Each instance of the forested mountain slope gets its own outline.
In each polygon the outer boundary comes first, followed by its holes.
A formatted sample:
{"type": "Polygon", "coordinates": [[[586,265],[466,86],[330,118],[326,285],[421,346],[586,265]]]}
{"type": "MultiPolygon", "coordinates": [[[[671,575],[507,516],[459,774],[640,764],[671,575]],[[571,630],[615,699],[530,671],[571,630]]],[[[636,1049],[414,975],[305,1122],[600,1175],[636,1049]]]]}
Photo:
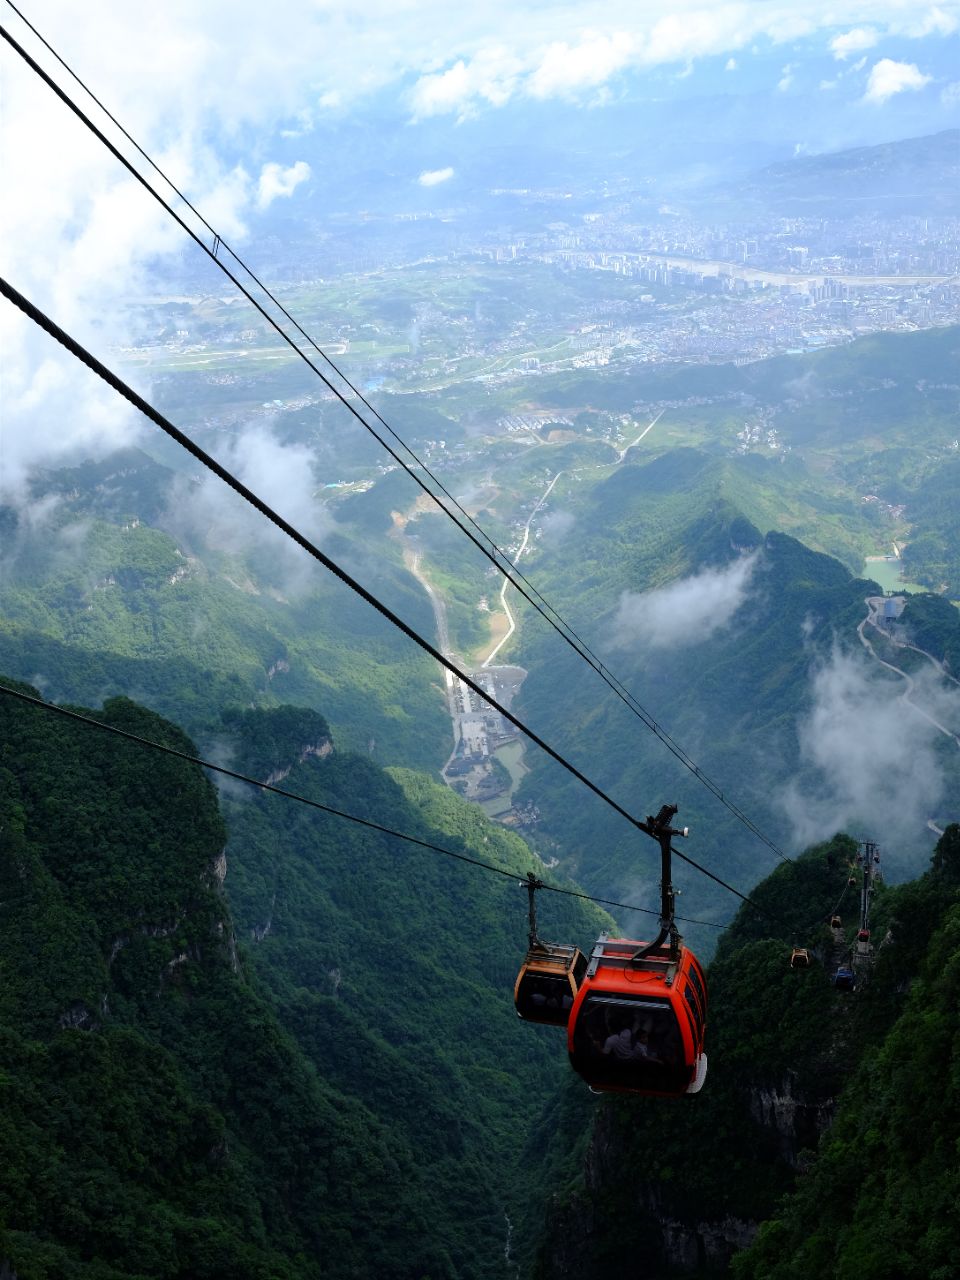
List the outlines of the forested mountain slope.
{"type": "MultiPolygon", "coordinates": [[[[288,701],[321,706],[344,739],[383,762],[436,768],[448,748],[449,729],[433,665],[348,590],[303,556],[278,542],[269,527],[247,530],[244,510],[221,509],[207,493],[202,509],[193,503],[189,481],[132,448],[101,462],[51,472],[35,482],[31,504],[0,509],[3,554],[0,581],[0,668],[42,686],[52,698],[93,701],[114,693],[139,698],[206,741],[217,731],[221,708],[232,704],[275,705],[288,701]]],[[[371,556],[353,532],[348,543],[328,520],[323,543],[332,556],[361,569],[365,583],[414,625],[430,633],[433,614],[419,586],[385,550],[371,556]]]]}
{"type": "MultiPolygon", "coordinates": [[[[479,1277],[501,1273],[506,1249],[524,1247],[542,1194],[538,1183],[524,1191],[518,1163],[530,1126],[566,1072],[561,1034],[520,1024],[511,1008],[512,981],[525,945],[526,899],[518,880],[535,862],[520,840],[490,825],[477,810],[416,775],[387,776],[365,759],[333,750],[326,721],[296,707],[233,713],[222,726],[224,748],[258,777],[283,776],[285,787],[497,865],[516,875],[495,876],[261,793],[225,795],[226,828],[213,789],[198,769],[0,697],[0,875],[0,1032],[3,1106],[0,1115],[0,1250],[21,1280],[244,1277],[479,1277]]],[[[126,699],[113,699],[97,717],[188,752],[194,748],[178,729],[126,699]]],[[[545,927],[587,943],[606,919],[589,905],[555,897],[543,911],[545,927]]]]}
{"type": "MultiPolygon", "coordinates": [[[[866,613],[864,597],[879,588],[854,577],[839,563],[778,532],[762,535],[731,499],[727,463],[694,450],[679,450],[641,466],[626,467],[589,493],[575,512],[575,526],[561,552],[541,557],[537,576],[577,630],[605,638],[599,653],[640,702],[757,823],[782,844],[790,835],[781,801],[788,779],[802,780],[797,724],[810,703],[809,671],[837,642],[857,645],[856,627],[866,613]],[[684,595],[658,602],[643,594],[684,579],[684,595]],[[743,575],[739,585],[730,576],[739,565],[743,575]]],[[[775,856],[741,827],[612,694],[534,620],[524,616],[523,649],[530,672],[520,695],[523,714],[571,751],[613,794],[648,813],[668,795],[694,833],[690,853],[744,889],[774,864],[775,856]]],[[[543,835],[559,837],[573,852],[570,870],[593,890],[617,896],[645,885],[648,905],[655,891],[656,860],[625,824],[579,793],[555,767],[529,752],[532,771],[520,792],[541,807],[543,835]]],[[[729,910],[734,904],[701,878],[682,873],[685,914],[729,910]]]]}
{"type": "Polygon", "coordinates": [[[813,1273],[878,1280],[953,1280],[960,1255],[960,1176],[956,1157],[960,1133],[960,827],[953,825],[939,840],[930,870],[919,882],[899,887],[891,896],[889,958],[881,951],[882,969],[877,969],[889,1004],[904,1010],[886,1036],[872,1035],[854,1071],[848,1074],[833,1123],[809,1171],[762,1229],[754,1247],[735,1262],[734,1275],[743,1280],[798,1280],[813,1273]]]}
{"type": "Polygon", "coordinates": [[[585,405],[608,415],[665,415],[642,444],[643,452],[689,442],[727,458],[752,509],[743,510],[760,527],[789,533],[858,570],[863,556],[888,548],[892,537],[904,544],[910,579],[957,598],[960,592],[956,555],[957,463],[957,383],[950,373],[960,357],[960,328],[952,326],[923,331],[874,334],[820,350],[785,354],[745,364],[653,365],[613,378],[580,371],[559,375],[542,393],[543,401],[568,414],[585,405]]]}
{"type": "MultiPolygon", "coordinates": [[[[21,1280],[62,1277],[294,1277],[388,1273],[416,1276],[443,1262],[440,1251],[431,1252],[410,1156],[366,1108],[322,1082],[284,1031],[257,986],[246,978],[219,883],[225,832],[213,790],[197,769],[51,718],[5,698],[0,703],[2,722],[3,927],[0,936],[3,1066],[0,1117],[0,1215],[2,1250],[21,1280]],[[362,1162],[376,1172],[360,1197],[348,1172],[362,1162]]],[[[121,698],[104,708],[105,721],[189,751],[191,745],[176,728],[121,698]]]]}
{"type": "Polygon", "coordinates": [[[956,210],[957,181],[960,176],[960,130],[950,129],[933,134],[812,156],[798,156],[760,170],[739,181],[735,188],[726,188],[726,192],[734,201],[754,201],[783,215],[809,216],[813,210],[828,209],[835,216],[847,201],[854,208],[866,199],[904,211],[918,211],[927,216],[933,209],[956,210]]]}
{"type": "MultiPolygon", "coordinates": [[[[447,1246],[457,1276],[496,1274],[511,1231],[515,1248],[522,1248],[527,1207],[543,1193],[539,1183],[524,1184],[517,1169],[529,1128],[567,1072],[563,1032],[520,1024],[512,1007],[512,988],[526,942],[526,895],[517,884],[266,795],[237,795],[232,787],[223,799],[228,826],[228,894],[254,970],[269,990],[280,1018],[327,1081],[358,1096],[405,1142],[441,1193],[434,1200],[435,1227],[447,1246]]],[[[322,737],[323,722],[309,727],[310,713],[298,712],[286,728],[290,770],[281,784],[292,791],[524,874],[539,865],[519,838],[488,821],[479,809],[423,776],[402,770],[388,775],[360,756],[333,752],[300,760],[303,746],[322,737]]],[[[586,947],[608,919],[587,904],[542,894],[541,923],[546,936],[570,937],[586,947]]],[[[246,712],[234,767],[254,767],[261,742],[280,739],[279,720],[293,711],[246,712]]]]}
{"type": "MultiPolygon", "coordinates": [[[[793,1280],[814,1275],[842,1280],[950,1280],[960,1251],[955,1152],[960,1133],[957,1099],[958,1027],[956,980],[960,951],[960,827],[953,825],[940,838],[931,867],[919,880],[881,891],[873,911],[874,959],[853,995],[833,988],[830,975],[853,935],[849,921],[840,946],[824,924],[838,897],[857,845],[841,835],[764,880],[725,934],[710,969],[709,1079],[702,1093],[675,1106],[644,1098],[597,1100],[592,1106],[591,1136],[576,1158],[561,1164],[559,1207],[544,1236],[538,1271],[542,1280],[600,1277],[611,1271],[654,1278],[727,1274],[756,1280],[793,1280]],[[814,948],[811,968],[792,971],[788,963],[793,940],[814,948]]],[[[553,1145],[570,1150],[573,1134],[569,1131],[553,1145]]]]}

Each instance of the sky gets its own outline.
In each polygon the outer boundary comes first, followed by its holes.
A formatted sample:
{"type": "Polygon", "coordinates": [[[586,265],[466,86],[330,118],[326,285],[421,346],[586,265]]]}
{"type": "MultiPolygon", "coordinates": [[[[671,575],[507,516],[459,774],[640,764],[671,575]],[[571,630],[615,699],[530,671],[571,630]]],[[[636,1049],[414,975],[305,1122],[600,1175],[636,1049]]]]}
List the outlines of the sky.
{"type": "MultiPolygon", "coordinates": [[[[24,0],[23,12],[195,202],[218,232],[256,260],[256,241],[278,213],[296,216],[329,208],[356,157],[390,152],[390,200],[463,200],[468,183],[494,178],[487,156],[515,137],[521,159],[532,135],[562,146],[564,132],[579,125],[601,151],[617,127],[640,136],[643,121],[683,119],[677,151],[695,146],[699,120],[715,123],[741,104],[737,127],[766,159],[932,132],[960,124],[960,0],[932,4],[889,0],[636,0],[628,6],[606,0],[451,5],[445,0],[276,0],[268,6],[223,0],[171,0],[159,7],[109,0],[24,0]]],[[[184,252],[184,236],[5,43],[0,51],[3,103],[0,159],[7,198],[0,213],[0,272],[102,357],[133,334],[124,303],[148,291],[159,266],[184,252]]],[[[136,434],[132,416],[2,303],[0,310],[6,425],[0,438],[0,491],[20,492],[32,467],[76,449],[107,448],[136,434]]],[[[126,153],[131,148],[66,76],[8,3],[0,0],[4,27],[81,100],[126,153]]]]}

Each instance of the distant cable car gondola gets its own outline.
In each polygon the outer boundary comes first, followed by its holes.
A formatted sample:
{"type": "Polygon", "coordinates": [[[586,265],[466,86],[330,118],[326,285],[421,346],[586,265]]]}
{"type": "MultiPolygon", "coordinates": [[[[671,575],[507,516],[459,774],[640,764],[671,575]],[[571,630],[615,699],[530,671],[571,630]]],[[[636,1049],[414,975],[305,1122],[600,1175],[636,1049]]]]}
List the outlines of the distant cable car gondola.
{"type": "Polygon", "coordinates": [[[837,989],[845,991],[852,991],[855,989],[856,977],[854,970],[848,966],[840,966],[834,974],[833,983],[837,989]]]}
{"type": "Polygon", "coordinates": [[[810,958],[808,949],[795,947],[792,950],[790,960],[790,967],[793,969],[807,968],[810,964],[810,958]]]}
{"type": "Polygon", "coordinates": [[[529,926],[528,949],[515,984],[514,1001],[518,1016],[525,1020],[550,1025],[565,1026],[588,963],[579,948],[573,945],[544,942],[538,936],[537,928],[535,894],[541,883],[532,873],[528,873],[527,882],[529,897],[529,926]]]}
{"type": "Polygon", "coordinates": [[[831,929],[838,929],[842,928],[842,922],[841,917],[837,914],[831,915],[830,924],[831,929]]]}
{"type": "Polygon", "coordinates": [[[703,1045],[708,1003],[704,973],[693,952],[681,943],[674,920],[674,894],[670,880],[671,836],[683,833],[668,826],[677,807],[664,806],[656,818],[649,818],[643,829],[660,841],[662,861],[660,933],[650,943],[599,937],[570,1014],[567,1035],[571,1065],[595,1091],[610,1091],[667,1097],[699,1092],[706,1078],[707,1060],[703,1045]]]}
{"type": "Polygon", "coordinates": [[[862,928],[858,931],[857,940],[860,943],[868,943],[870,939],[870,929],[862,928]]]}

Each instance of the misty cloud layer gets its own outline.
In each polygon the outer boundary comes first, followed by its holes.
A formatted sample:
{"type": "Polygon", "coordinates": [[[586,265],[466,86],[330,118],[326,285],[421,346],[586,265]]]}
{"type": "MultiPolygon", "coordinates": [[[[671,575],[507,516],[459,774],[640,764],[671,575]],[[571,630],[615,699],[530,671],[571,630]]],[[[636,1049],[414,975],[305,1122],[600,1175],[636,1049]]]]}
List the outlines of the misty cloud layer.
{"type": "Polygon", "coordinates": [[[754,554],[737,559],[719,570],[707,570],[664,587],[645,593],[623,592],[613,621],[612,642],[615,648],[644,648],[649,649],[685,647],[697,644],[729,625],[748,596],[758,556],[754,554]]]}
{"type": "MultiPolygon", "coordinates": [[[[204,472],[199,480],[191,482],[182,477],[176,482],[167,511],[160,524],[189,545],[240,555],[265,547],[269,548],[274,560],[275,580],[287,595],[305,588],[319,570],[309,556],[210,472],[204,472]]],[[[257,424],[231,440],[228,447],[218,450],[218,460],[309,539],[319,543],[334,525],[331,516],[315,497],[314,456],[306,445],[280,443],[269,428],[257,424]]]]}
{"type": "MultiPolygon", "coordinates": [[[[273,127],[296,107],[300,91],[288,76],[277,75],[269,35],[277,32],[278,12],[249,10],[239,30],[233,9],[216,0],[202,12],[178,0],[155,11],[138,5],[125,12],[107,0],[93,0],[81,13],[63,0],[55,0],[37,18],[57,46],[225,237],[242,241],[248,215],[290,195],[311,173],[305,161],[283,166],[264,156],[249,172],[217,151],[242,126],[273,127]]],[[[116,350],[140,338],[129,298],[150,294],[159,264],[187,250],[188,240],[161,208],[10,50],[4,64],[4,120],[0,135],[0,165],[10,197],[0,208],[1,275],[149,399],[152,387],[145,373],[122,368],[116,350]]],[[[4,411],[0,476],[0,500],[22,505],[30,476],[38,469],[101,456],[138,441],[143,426],[136,413],[8,303],[0,305],[0,344],[3,350],[4,411]]],[[[14,16],[14,34],[46,65],[53,60],[14,16]]],[[[305,69],[304,51],[297,41],[289,59],[305,69]]],[[[114,138],[117,131],[95,109],[96,121],[114,138]]]]}
{"type": "Polygon", "coordinates": [[[572,512],[561,510],[555,510],[544,515],[537,526],[540,536],[541,544],[546,547],[554,547],[563,541],[571,531],[576,523],[576,518],[572,512]]]}
{"type": "MultiPolygon", "coordinates": [[[[865,656],[837,651],[812,673],[812,708],[798,727],[801,761],[817,778],[814,786],[793,784],[783,797],[784,808],[792,824],[797,848],[829,837],[838,830],[865,831],[889,847],[915,844],[928,819],[937,817],[948,779],[937,747],[948,740],[934,724],[903,700],[907,682],[883,679],[865,656]]],[[[947,690],[932,672],[918,676],[910,699],[931,717],[954,732],[960,731],[960,690],[947,690]]]]}

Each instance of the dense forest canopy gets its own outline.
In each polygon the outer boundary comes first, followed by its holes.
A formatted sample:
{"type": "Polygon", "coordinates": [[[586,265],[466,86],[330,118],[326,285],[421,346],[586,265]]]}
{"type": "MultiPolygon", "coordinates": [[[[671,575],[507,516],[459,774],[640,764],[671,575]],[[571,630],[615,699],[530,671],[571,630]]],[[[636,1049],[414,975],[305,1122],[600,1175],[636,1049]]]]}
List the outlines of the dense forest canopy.
{"type": "MultiPolygon", "coordinates": [[[[515,1250],[531,1249],[541,1194],[520,1175],[526,1131],[515,1116],[566,1070],[555,1038],[520,1025],[511,1008],[512,973],[524,950],[525,901],[518,882],[534,862],[523,845],[444,789],[414,774],[391,777],[360,756],[303,754],[304,743],[330,742],[322,716],[293,707],[225,716],[224,732],[242,769],[255,772],[287,762],[289,789],[515,871],[518,880],[488,876],[264,794],[217,794],[200,769],[5,699],[0,700],[4,887],[0,1003],[4,1104],[0,1133],[0,1213],[3,1247],[18,1276],[176,1277],[497,1275],[510,1212],[515,1250]]],[[[180,730],[126,699],[112,699],[96,718],[192,755],[196,749],[180,730]]],[[[550,926],[586,939],[605,922],[600,912],[560,898],[550,926]]]]}

